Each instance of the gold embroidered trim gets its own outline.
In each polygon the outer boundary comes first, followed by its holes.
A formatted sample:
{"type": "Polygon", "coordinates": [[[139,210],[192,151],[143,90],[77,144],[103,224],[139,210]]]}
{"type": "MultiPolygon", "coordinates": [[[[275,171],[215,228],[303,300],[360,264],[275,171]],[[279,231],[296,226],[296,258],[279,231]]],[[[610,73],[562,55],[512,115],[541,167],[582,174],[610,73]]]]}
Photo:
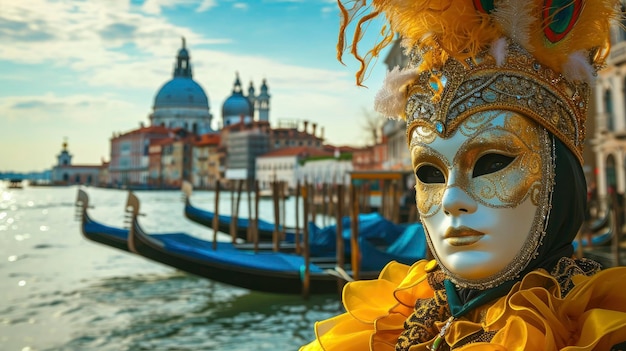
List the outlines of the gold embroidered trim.
{"type": "Polygon", "coordinates": [[[578,158],[582,164],[582,151],[585,135],[584,123],[586,116],[590,87],[585,83],[573,83],[541,64],[518,45],[510,43],[506,63],[499,67],[491,56],[483,52],[475,61],[469,60],[463,64],[453,59],[449,59],[440,71],[424,71],[414,84],[408,87],[408,99],[405,110],[407,125],[407,139],[409,143],[412,130],[419,126],[429,126],[442,136],[450,135],[468,116],[487,110],[507,110],[520,113],[533,119],[559,138],[578,158]],[[442,96],[436,95],[440,85],[444,86],[442,96]]]}

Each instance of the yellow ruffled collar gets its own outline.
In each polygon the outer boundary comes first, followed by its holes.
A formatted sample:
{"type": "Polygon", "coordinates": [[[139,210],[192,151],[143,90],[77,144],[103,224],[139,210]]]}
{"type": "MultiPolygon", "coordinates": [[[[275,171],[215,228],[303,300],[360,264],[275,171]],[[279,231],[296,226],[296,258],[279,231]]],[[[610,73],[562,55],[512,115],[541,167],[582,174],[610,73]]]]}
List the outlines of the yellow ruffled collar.
{"type": "MultiPolygon", "coordinates": [[[[507,295],[477,308],[465,317],[452,322],[445,336],[445,344],[454,346],[454,350],[559,350],[572,345],[579,346],[581,350],[610,349],[615,340],[626,341],[626,284],[624,267],[610,269],[597,273],[599,266],[588,260],[579,261],[566,258],[561,260],[552,273],[540,270],[529,273],[511,289],[507,295]],[[597,318],[610,318],[600,323],[597,318]]],[[[437,284],[437,270],[426,272],[427,261],[419,261],[411,267],[392,262],[384,269],[377,280],[349,283],[344,290],[343,297],[346,313],[316,324],[316,340],[301,350],[364,350],[389,351],[406,349],[411,351],[428,349],[443,326],[449,313],[445,300],[445,290],[437,284]],[[426,313],[418,313],[421,308],[426,313]]]]}

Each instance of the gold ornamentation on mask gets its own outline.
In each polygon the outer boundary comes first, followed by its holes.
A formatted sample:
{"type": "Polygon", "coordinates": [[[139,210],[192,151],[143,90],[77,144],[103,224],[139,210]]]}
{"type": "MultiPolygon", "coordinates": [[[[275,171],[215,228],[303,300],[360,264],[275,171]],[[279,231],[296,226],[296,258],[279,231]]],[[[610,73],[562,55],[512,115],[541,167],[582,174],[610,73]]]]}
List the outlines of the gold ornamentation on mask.
{"type": "MultiPolygon", "coordinates": [[[[442,172],[444,182],[425,182],[418,177],[416,184],[417,196],[417,206],[421,216],[426,218],[436,213],[439,208],[445,189],[455,186],[464,190],[476,201],[490,207],[516,207],[530,196],[534,205],[538,205],[537,190],[541,185],[542,163],[540,137],[541,127],[527,118],[508,111],[487,111],[468,117],[457,131],[467,137],[451,161],[430,146],[434,140],[428,133],[414,133],[411,144],[413,159],[417,175],[421,167],[433,167],[442,172]],[[482,157],[490,157],[493,154],[511,162],[496,172],[488,172],[476,177],[476,170],[482,157]],[[453,185],[449,177],[453,167],[458,169],[453,185]],[[497,117],[502,117],[503,122],[493,123],[497,117]],[[423,135],[428,136],[424,141],[423,135]]],[[[486,161],[494,163],[496,168],[501,161],[486,161]]],[[[495,167],[491,163],[488,167],[495,167]]]]}
{"type": "Polygon", "coordinates": [[[405,111],[407,124],[407,136],[410,137],[414,128],[421,126],[428,126],[442,137],[450,136],[466,118],[487,110],[507,110],[519,113],[534,120],[559,138],[582,161],[582,149],[585,136],[584,122],[586,115],[589,86],[582,82],[571,82],[538,62],[518,45],[510,44],[506,62],[502,65],[497,65],[494,59],[485,52],[474,60],[461,63],[455,60],[449,60],[438,72],[424,71],[414,84],[408,87],[408,99],[405,111]],[[434,75],[438,77],[436,84],[431,80],[434,75]]]}

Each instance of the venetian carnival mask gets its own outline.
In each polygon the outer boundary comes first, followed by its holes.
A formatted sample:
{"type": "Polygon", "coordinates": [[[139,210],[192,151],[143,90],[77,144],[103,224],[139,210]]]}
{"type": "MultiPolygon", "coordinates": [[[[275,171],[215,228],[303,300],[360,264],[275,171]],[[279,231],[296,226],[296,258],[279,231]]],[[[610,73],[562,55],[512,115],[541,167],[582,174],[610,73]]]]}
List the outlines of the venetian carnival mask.
{"type": "Polygon", "coordinates": [[[585,127],[590,92],[596,73],[605,63],[609,53],[610,19],[619,19],[615,1],[501,1],[479,0],[405,1],[340,1],[341,22],[337,46],[339,61],[347,51],[361,64],[355,80],[359,86],[367,76],[370,64],[397,38],[409,60],[406,66],[390,69],[376,97],[374,108],[384,116],[404,120],[417,182],[417,205],[428,234],[429,244],[442,269],[453,283],[465,288],[486,289],[517,278],[539,253],[549,219],[554,177],[556,145],[563,145],[582,164],[586,132],[585,127]],[[386,20],[379,37],[364,53],[358,47],[369,24],[382,18],[386,20]]]}
{"type": "Polygon", "coordinates": [[[474,114],[466,118],[450,136],[443,137],[426,126],[420,126],[413,129],[410,141],[411,157],[416,176],[416,193],[417,207],[428,234],[428,241],[435,257],[444,271],[458,284],[478,288],[494,286],[520,273],[532,258],[543,235],[547,215],[549,210],[553,175],[552,140],[547,131],[533,120],[514,112],[499,110],[489,110],[474,114]]]}

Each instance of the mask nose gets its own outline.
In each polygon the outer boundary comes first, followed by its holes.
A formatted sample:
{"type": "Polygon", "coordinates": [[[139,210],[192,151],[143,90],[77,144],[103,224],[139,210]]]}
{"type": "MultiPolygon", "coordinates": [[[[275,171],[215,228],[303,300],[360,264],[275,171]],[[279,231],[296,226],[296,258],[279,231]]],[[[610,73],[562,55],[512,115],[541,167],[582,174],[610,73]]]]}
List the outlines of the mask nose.
{"type": "Polygon", "coordinates": [[[458,187],[454,186],[446,189],[443,195],[442,202],[442,206],[443,210],[446,215],[457,216],[464,214],[468,214],[472,213],[476,211],[477,207],[476,201],[472,198],[464,191],[458,187]]]}

